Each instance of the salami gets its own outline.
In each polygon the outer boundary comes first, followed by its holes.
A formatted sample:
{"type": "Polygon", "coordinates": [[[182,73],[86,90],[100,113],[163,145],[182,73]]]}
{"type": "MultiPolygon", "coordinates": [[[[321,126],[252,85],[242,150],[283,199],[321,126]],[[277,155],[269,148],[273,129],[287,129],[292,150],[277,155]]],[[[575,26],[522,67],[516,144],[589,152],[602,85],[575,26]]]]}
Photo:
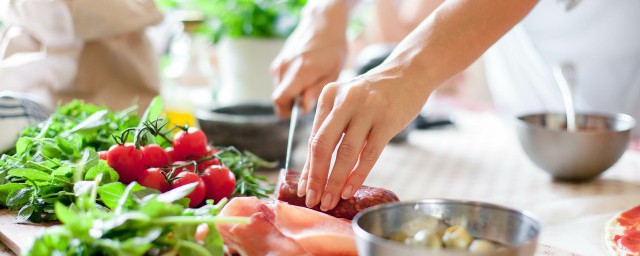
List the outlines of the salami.
{"type": "MultiPolygon", "coordinates": [[[[335,208],[326,212],[327,214],[332,216],[351,220],[359,212],[367,208],[372,206],[386,203],[399,201],[398,196],[393,192],[385,189],[363,186],[358,189],[353,197],[347,200],[341,199],[335,208]]],[[[298,197],[297,194],[298,181],[301,173],[293,171],[288,171],[286,177],[284,177],[278,189],[277,199],[288,203],[292,205],[306,207],[305,202],[306,197],[298,197]]],[[[315,206],[313,209],[320,212],[319,206],[315,206]]]]}

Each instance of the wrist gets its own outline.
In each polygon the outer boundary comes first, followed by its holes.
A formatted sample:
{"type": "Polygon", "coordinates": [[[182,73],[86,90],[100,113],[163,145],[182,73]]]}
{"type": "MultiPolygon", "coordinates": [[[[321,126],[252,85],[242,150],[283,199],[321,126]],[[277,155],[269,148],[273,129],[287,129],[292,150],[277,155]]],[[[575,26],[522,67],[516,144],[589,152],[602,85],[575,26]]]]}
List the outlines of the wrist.
{"type": "Polygon", "coordinates": [[[366,74],[375,77],[383,77],[392,80],[395,87],[402,90],[409,90],[415,93],[414,95],[419,97],[426,102],[431,93],[436,90],[439,84],[430,73],[428,69],[424,67],[416,55],[410,54],[399,54],[401,55],[391,56],[382,64],[366,74]]]}
{"type": "Polygon", "coordinates": [[[349,16],[349,12],[355,1],[353,0],[312,0],[307,3],[302,12],[302,17],[303,21],[312,22],[316,27],[325,28],[328,30],[339,31],[345,31],[348,23],[349,16]]]}

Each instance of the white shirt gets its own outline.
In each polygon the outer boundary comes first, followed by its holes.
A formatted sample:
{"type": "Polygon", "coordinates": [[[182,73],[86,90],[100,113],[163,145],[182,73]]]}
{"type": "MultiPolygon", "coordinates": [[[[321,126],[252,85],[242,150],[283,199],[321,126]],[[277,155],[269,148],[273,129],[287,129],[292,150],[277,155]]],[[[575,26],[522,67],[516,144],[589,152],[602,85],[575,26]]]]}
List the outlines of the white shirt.
{"type": "Polygon", "coordinates": [[[542,0],[520,24],[506,35],[485,54],[488,82],[497,106],[514,114],[518,114],[548,111],[565,111],[558,87],[552,75],[552,66],[571,62],[575,67],[574,92],[574,101],[578,112],[619,113],[630,114],[640,121],[640,0],[583,0],[573,9],[565,12],[565,5],[560,4],[555,0],[542,0]]]}

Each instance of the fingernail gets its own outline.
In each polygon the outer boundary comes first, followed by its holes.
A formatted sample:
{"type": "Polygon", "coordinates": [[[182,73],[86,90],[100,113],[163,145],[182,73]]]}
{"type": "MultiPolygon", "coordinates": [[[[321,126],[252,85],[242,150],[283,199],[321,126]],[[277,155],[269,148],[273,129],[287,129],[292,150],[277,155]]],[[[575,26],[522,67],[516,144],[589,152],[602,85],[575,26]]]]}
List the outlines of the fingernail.
{"type": "Polygon", "coordinates": [[[298,188],[297,193],[298,197],[302,197],[305,196],[306,192],[307,185],[307,181],[306,179],[302,179],[298,185],[298,188]]]}
{"type": "Polygon", "coordinates": [[[307,193],[306,201],[305,203],[308,208],[311,208],[317,204],[317,195],[315,190],[313,189],[309,189],[309,190],[307,193]]]}
{"type": "Polygon", "coordinates": [[[321,205],[320,207],[321,211],[326,211],[330,209],[332,202],[332,194],[330,193],[326,193],[323,198],[322,201],[321,205]]]}
{"type": "Polygon", "coordinates": [[[352,185],[347,185],[343,190],[341,197],[346,200],[350,198],[352,193],[353,187],[352,185]]]}

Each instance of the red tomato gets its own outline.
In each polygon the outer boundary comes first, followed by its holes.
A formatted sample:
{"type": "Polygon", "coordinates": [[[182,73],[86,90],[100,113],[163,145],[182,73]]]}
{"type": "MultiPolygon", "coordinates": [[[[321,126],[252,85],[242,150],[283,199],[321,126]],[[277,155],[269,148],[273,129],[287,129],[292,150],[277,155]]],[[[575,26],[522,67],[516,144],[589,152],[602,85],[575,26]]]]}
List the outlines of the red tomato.
{"type": "Polygon", "coordinates": [[[146,162],[147,167],[163,167],[169,164],[170,160],[168,155],[163,148],[156,144],[151,144],[143,147],[142,149],[146,162]]]}
{"type": "Polygon", "coordinates": [[[199,129],[194,127],[190,127],[186,132],[182,130],[175,135],[173,139],[173,147],[176,155],[182,159],[186,159],[189,157],[199,157],[204,156],[207,152],[207,139],[205,134],[199,129]]]}
{"type": "Polygon", "coordinates": [[[202,174],[201,178],[204,182],[207,189],[206,194],[206,199],[212,199],[216,202],[224,198],[229,198],[232,194],[236,184],[236,179],[234,174],[226,167],[218,165],[214,165],[207,168],[202,174]]]}
{"type": "Polygon", "coordinates": [[[167,181],[162,171],[158,168],[150,168],[145,171],[144,175],[138,180],[140,185],[158,190],[162,192],[165,192],[171,189],[171,185],[167,181]]]}
{"type": "Polygon", "coordinates": [[[121,182],[127,184],[141,177],[146,170],[143,151],[138,150],[132,145],[114,145],[108,150],[107,161],[108,165],[114,169],[119,174],[121,182]]]}
{"type": "Polygon", "coordinates": [[[169,147],[165,149],[165,151],[167,154],[169,158],[169,162],[172,163],[170,162],[181,161],[185,159],[182,159],[175,154],[175,151],[173,147],[169,147]]]}
{"type": "Polygon", "coordinates": [[[195,189],[187,196],[190,200],[189,207],[193,208],[199,206],[205,198],[206,189],[205,185],[203,181],[197,174],[190,172],[181,172],[177,177],[177,179],[172,182],[173,187],[175,188],[189,184],[193,183],[197,183],[195,189]]]}
{"type": "Polygon", "coordinates": [[[108,151],[99,151],[98,153],[99,159],[104,160],[106,161],[108,156],[108,151]]]}
{"type": "MultiPolygon", "coordinates": [[[[212,158],[204,161],[202,161],[197,164],[199,173],[203,172],[207,167],[214,165],[220,165],[220,161],[216,158],[212,158]]],[[[215,155],[216,152],[219,152],[216,150],[208,150],[208,151],[205,156],[199,157],[190,157],[189,160],[199,161],[200,160],[205,157],[209,157],[215,155]]]]}

